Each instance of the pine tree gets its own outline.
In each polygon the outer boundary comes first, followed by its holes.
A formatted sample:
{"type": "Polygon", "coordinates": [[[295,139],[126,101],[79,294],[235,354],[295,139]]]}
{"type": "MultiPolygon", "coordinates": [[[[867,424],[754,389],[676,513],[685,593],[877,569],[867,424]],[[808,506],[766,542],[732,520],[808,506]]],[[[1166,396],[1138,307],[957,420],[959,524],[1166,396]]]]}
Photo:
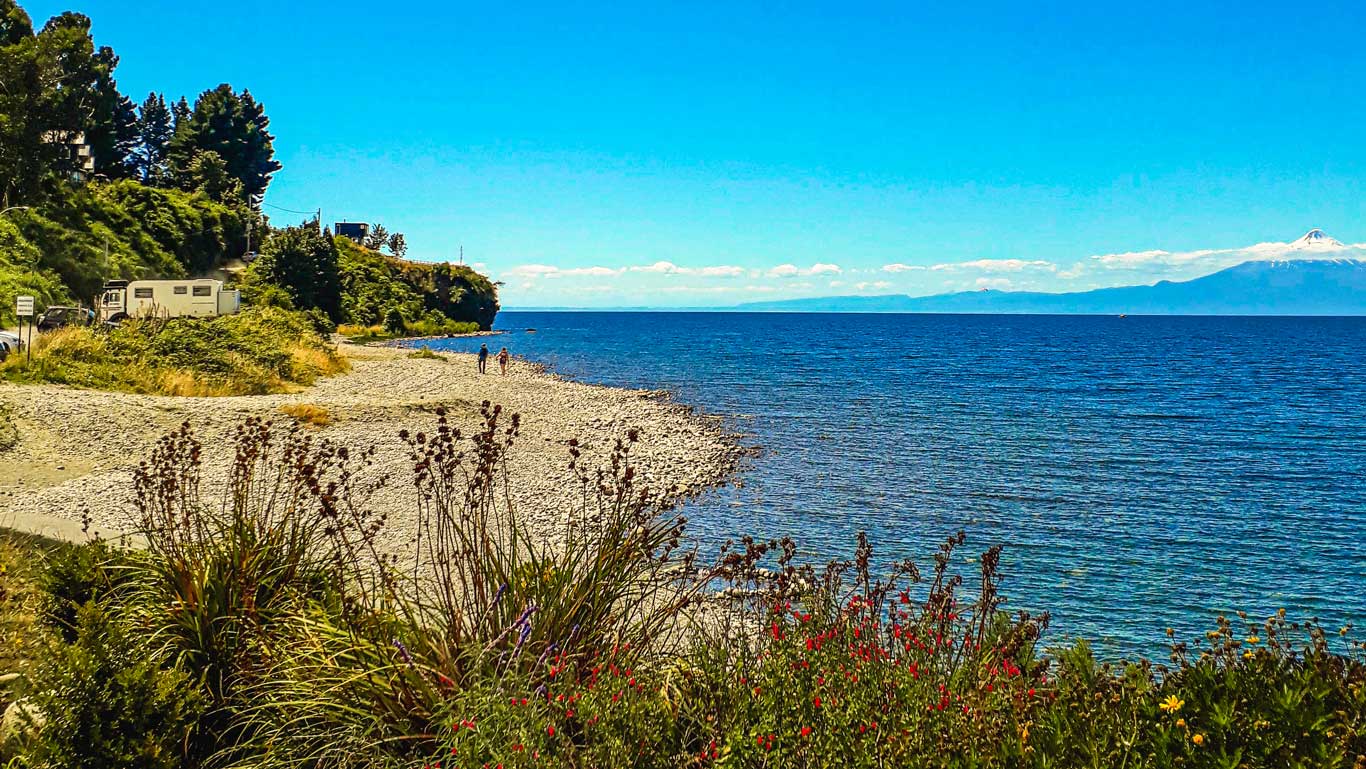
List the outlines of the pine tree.
{"type": "Polygon", "coordinates": [[[173,105],[173,133],[182,125],[187,124],[192,111],[186,98],[183,96],[173,105]]]}
{"type": "Polygon", "coordinates": [[[268,132],[269,121],[262,106],[245,90],[239,95],[226,83],[203,93],[196,102],[193,111],[178,121],[168,151],[169,163],[179,185],[188,188],[191,181],[187,173],[201,150],[213,152],[222,158],[230,175],[240,183],[244,195],[254,204],[263,196],[271,176],[282,167],[273,157],[273,136],[268,132]]]}
{"type": "Polygon", "coordinates": [[[154,186],[164,186],[168,181],[168,170],[166,164],[167,152],[174,130],[172,113],[162,94],[150,93],[142,104],[138,121],[137,171],[142,183],[154,186]]]}

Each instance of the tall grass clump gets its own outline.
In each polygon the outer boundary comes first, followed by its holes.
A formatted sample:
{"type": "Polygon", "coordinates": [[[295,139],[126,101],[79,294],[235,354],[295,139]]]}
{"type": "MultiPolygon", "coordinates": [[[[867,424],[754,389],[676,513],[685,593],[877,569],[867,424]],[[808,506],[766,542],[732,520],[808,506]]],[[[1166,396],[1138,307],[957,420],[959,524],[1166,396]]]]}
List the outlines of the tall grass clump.
{"type": "Polygon", "coordinates": [[[306,314],[265,307],[248,309],[238,314],[210,318],[132,319],[112,328],[68,327],[39,337],[34,345],[32,360],[15,355],[0,365],[0,375],[13,381],[67,384],[80,387],[165,395],[216,396],[285,392],[347,369],[347,362],[317,332],[306,314]]]}

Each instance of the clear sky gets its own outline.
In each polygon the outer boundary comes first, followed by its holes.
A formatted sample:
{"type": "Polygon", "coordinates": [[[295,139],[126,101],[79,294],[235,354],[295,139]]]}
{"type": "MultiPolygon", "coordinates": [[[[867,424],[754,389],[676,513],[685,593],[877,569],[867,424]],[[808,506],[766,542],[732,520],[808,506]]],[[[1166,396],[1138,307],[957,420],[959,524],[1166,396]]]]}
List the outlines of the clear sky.
{"type": "MultiPolygon", "coordinates": [[[[406,234],[412,259],[454,260],[458,252],[503,282],[503,304],[515,306],[724,305],[754,299],[853,293],[927,293],[981,287],[1066,290],[1194,276],[1238,259],[1243,246],[1294,239],[1314,226],[1349,244],[1366,242],[1366,8],[1363,2],[835,3],[400,3],[243,0],[212,4],[162,0],[32,0],[22,3],[38,23],[66,8],[92,16],[97,43],[116,48],[119,86],[138,101],[152,89],[177,98],[226,82],[249,89],[267,107],[282,164],[266,203],[295,210],[322,209],[324,221],[370,220],[406,234]]],[[[302,218],[267,208],[276,224],[302,218]]]]}

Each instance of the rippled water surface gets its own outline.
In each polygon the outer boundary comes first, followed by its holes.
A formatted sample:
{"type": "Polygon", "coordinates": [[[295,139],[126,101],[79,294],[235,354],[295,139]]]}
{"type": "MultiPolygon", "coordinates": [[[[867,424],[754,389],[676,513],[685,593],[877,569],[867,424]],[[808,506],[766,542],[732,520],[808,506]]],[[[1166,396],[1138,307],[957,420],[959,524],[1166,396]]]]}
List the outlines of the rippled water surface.
{"type": "MultiPolygon", "coordinates": [[[[680,401],[724,416],[763,452],[742,475],[743,483],[693,504],[694,534],[712,541],[737,534],[792,535],[814,556],[847,554],[856,531],[869,530],[882,558],[914,556],[924,564],[941,538],[964,527],[972,547],[1006,544],[1006,590],[1014,607],[1053,612],[1053,638],[1084,634],[1110,654],[1161,653],[1164,627],[1195,637],[1220,613],[1242,608],[1261,616],[1280,608],[1333,623],[1366,621],[1366,319],[1217,318],[505,312],[497,320],[508,336],[487,340],[575,379],[615,385],[671,389],[680,401]]],[[[480,340],[445,340],[438,346],[472,351],[480,340]]]]}

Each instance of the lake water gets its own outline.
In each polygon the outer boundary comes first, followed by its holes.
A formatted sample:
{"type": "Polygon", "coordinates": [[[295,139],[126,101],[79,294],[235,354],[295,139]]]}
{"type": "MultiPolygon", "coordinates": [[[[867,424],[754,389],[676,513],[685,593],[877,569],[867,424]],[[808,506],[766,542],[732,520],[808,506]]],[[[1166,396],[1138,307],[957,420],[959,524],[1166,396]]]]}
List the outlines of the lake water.
{"type": "MultiPolygon", "coordinates": [[[[579,380],[622,386],[670,389],[680,401],[723,416],[762,452],[743,473],[740,487],[723,489],[689,506],[694,535],[708,542],[747,533],[762,537],[792,535],[811,556],[847,555],[858,530],[868,530],[882,559],[914,557],[927,568],[937,541],[963,527],[972,551],[1004,543],[1008,606],[1053,612],[1053,639],[1085,635],[1106,655],[1165,655],[1165,627],[1191,639],[1211,628],[1215,615],[1241,609],[1263,617],[1284,606],[1293,617],[1317,616],[1327,624],[1366,620],[1366,319],[504,312],[496,326],[511,333],[488,341],[579,380]]],[[[472,352],[481,340],[444,340],[435,346],[472,352]]]]}

